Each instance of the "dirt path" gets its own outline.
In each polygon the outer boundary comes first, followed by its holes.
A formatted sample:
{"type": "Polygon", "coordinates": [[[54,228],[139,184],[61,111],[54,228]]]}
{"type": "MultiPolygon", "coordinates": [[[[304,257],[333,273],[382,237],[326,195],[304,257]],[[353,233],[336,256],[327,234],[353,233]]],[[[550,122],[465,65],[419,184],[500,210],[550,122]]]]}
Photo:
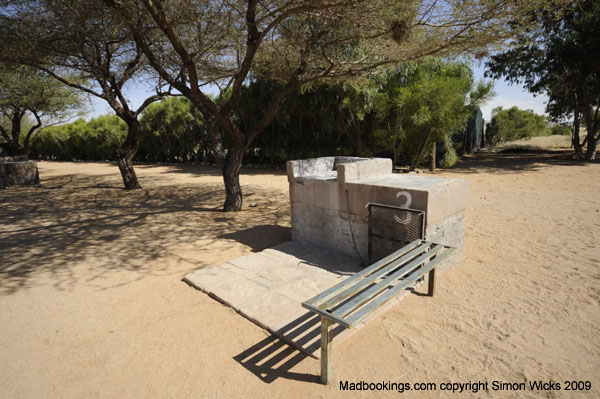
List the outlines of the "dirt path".
{"type": "MultiPolygon", "coordinates": [[[[287,205],[287,180],[282,171],[251,170],[241,177],[247,199],[259,205],[237,214],[221,214],[222,188],[218,169],[208,167],[142,166],[137,168],[144,191],[123,192],[116,167],[100,163],[42,163],[39,168],[44,188],[14,188],[0,192],[0,390],[6,398],[55,397],[373,397],[373,392],[341,392],[337,383],[327,387],[318,384],[319,363],[270,338],[259,327],[179,280],[187,271],[220,263],[250,251],[260,250],[289,239],[289,209],[287,205]]],[[[558,155],[504,155],[469,159],[460,168],[441,174],[469,178],[470,190],[464,262],[440,276],[437,295],[433,298],[412,295],[335,348],[333,359],[336,378],[343,381],[436,382],[438,390],[425,394],[412,391],[402,397],[449,397],[448,393],[439,391],[440,382],[554,380],[564,385],[564,380],[591,380],[592,392],[576,394],[582,399],[600,396],[600,164],[579,164],[558,155]]],[[[490,397],[574,397],[572,392],[490,392],[490,397]]],[[[378,395],[398,398],[398,392],[387,392],[378,395]]]]}

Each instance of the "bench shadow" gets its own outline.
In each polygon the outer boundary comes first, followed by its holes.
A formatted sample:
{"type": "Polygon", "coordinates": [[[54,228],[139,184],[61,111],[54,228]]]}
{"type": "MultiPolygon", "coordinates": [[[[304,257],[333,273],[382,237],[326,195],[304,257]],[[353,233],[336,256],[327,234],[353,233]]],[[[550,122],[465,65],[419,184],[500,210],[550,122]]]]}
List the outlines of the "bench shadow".
{"type": "MultiPolygon", "coordinates": [[[[317,364],[316,374],[311,374],[292,371],[295,366],[308,357],[315,358],[307,353],[312,353],[320,348],[320,316],[307,312],[286,325],[270,336],[262,340],[234,357],[237,362],[264,382],[271,383],[278,378],[282,378],[320,384],[319,365],[317,364]],[[302,352],[297,346],[303,347],[302,352]],[[289,343],[294,341],[294,347],[289,343]]],[[[335,337],[344,330],[339,324],[333,331],[335,337]]]]}
{"type": "Polygon", "coordinates": [[[271,383],[278,378],[282,378],[306,382],[319,383],[319,376],[300,372],[295,372],[291,370],[308,356],[275,336],[271,336],[262,340],[234,357],[237,362],[264,382],[271,383]]]}

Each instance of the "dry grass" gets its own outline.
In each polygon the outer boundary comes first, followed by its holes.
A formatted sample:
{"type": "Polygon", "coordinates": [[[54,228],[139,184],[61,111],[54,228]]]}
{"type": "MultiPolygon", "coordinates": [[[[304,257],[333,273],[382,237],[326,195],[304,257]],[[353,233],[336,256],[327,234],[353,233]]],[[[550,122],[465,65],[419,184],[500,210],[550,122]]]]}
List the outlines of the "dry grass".
{"type": "Polygon", "coordinates": [[[519,148],[517,149],[544,150],[561,150],[570,148],[571,145],[570,136],[552,135],[550,136],[540,136],[527,139],[519,140],[500,144],[494,147],[494,149],[502,150],[519,148]]]}

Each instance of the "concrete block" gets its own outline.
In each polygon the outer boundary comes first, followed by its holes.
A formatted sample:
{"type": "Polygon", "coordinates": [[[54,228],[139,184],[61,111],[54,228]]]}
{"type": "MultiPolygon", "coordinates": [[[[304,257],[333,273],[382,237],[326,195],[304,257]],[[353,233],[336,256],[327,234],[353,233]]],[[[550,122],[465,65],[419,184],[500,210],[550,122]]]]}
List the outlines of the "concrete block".
{"type": "Polygon", "coordinates": [[[446,269],[456,263],[461,261],[462,257],[464,242],[464,237],[465,219],[466,211],[461,211],[439,222],[426,227],[425,236],[426,240],[431,241],[456,248],[455,253],[445,261],[440,270],[446,269]]]}
{"type": "Polygon", "coordinates": [[[34,185],[40,183],[38,170],[36,161],[11,161],[9,162],[0,163],[0,168],[2,168],[5,182],[7,186],[18,185],[34,185]]]}
{"type": "MultiPolygon", "coordinates": [[[[425,211],[426,239],[462,249],[464,233],[464,218],[467,201],[468,189],[466,180],[424,176],[392,174],[392,163],[389,159],[346,157],[325,157],[310,160],[290,161],[287,166],[290,179],[290,197],[292,212],[292,238],[318,247],[331,249],[336,253],[366,260],[368,248],[368,203],[374,203],[425,211]]],[[[460,259],[461,249],[452,259],[460,259]]]]}
{"type": "Polygon", "coordinates": [[[333,171],[335,157],[323,157],[317,158],[298,160],[286,161],[286,169],[288,177],[288,181],[294,181],[298,177],[318,174],[324,172],[333,171]]]}
{"type": "Polygon", "coordinates": [[[292,203],[291,206],[291,224],[296,228],[302,228],[304,221],[305,206],[301,203],[292,203]]]}
{"type": "Polygon", "coordinates": [[[8,156],[0,157],[0,163],[13,162],[17,162],[28,161],[28,156],[26,155],[18,155],[16,156],[8,156]]]}
{"type": "Polygon", "coordinates": [[[336,209],[338,205],[338,200],[337,185],[335,181],[313,180],[306,180],[304,186],[305,202],[314,207],[329,209],[336,209]]]}
{"type": "Polygon", "coordinates": [[[463,179],[447,179],[450,180],[442,184],[429,189],[427,209],[427,221],[429,224],[436,223],[441,220],[445,219],[448,215],[452,215],[458,212],[465,210],[467,205],[468,189],[468,182],[463,179]]]}
{"type": "Polygon", "coordinates": [[[381,158],[371,158],[373,159],[361,160],[360,162],[346,163],[339,164],[337,169],[338,171],[338,181],[342,184],[354,180],[369,178],[386,174],[391,173],[393,167],[391,159],[381,158]]]}
{"type": "Polygon", "coordinates": [[[290,202],[295,203],[303,203],[304,201],[304,186],[305,185],[300,182],[296,181],[293,181],[289,183],[290,202]]]}

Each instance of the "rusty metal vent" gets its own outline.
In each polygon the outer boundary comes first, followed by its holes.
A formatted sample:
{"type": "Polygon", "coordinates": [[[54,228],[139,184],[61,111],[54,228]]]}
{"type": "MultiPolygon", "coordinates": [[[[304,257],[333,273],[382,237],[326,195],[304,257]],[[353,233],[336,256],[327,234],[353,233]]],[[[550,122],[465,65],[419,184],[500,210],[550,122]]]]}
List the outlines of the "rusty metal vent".
{"type": "Polygon", "coordinates": [[[415,240],[424,238],[425,211],[422,211],[379,204],[371,203],[367,205],[369,213],[368,226],[368,246],[369,264],[381,259],[415,240]]]}

